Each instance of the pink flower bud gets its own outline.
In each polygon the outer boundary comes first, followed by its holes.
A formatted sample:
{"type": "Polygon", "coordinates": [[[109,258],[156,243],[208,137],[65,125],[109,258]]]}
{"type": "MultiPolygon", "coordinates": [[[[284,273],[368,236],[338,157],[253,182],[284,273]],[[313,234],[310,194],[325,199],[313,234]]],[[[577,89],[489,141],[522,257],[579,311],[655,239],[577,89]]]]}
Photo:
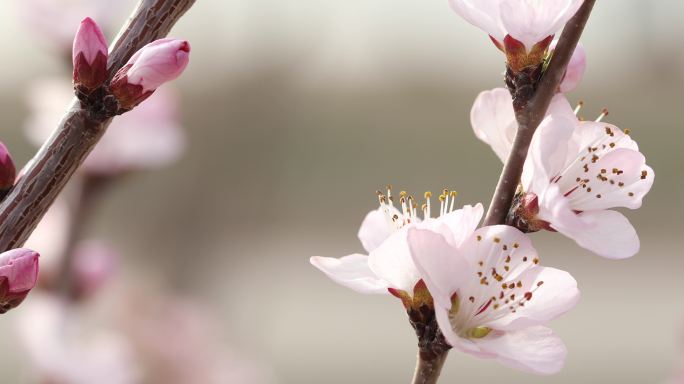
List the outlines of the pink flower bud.
{"type": "Polygon", "coordinates": [[[23,248],[18,248],[0,254],[0,313],[4,313],[20,304],[25,298],[36,283],[38,275],[39,264],[38,260],[39,254],[31,250],[23,248]]]}
{"type": "Polygon", "coordinates": [[[107,69],[108,49],[106,40],[98,25],[91,19],[87,17],[82,21],[74,39],[73,46],[72,57],[74,69],[73,74],[74,85],[81,91],[88,93],[102,85],[107,77],[107,69]]]}
{"type": "Polygon", "coordinates": [[[559,91],[562,93],[566,93],[572,91],[578,86],[582,79],[586,68],[586,53],[581,43],[579,43],[576,48],[567,67],[564,77],[559,87],[559,91]]]}
{"type": "Polygon", "coordinates": [[[131,109],[151,95],[163,83],[176,79],[183,71],[188,64],[190,47],[187,41],[167,38],[155,41],[145,46],[133,55],[127,64],[116,73],[111,84],[111,92],[119,102],[121,108],[125,110],[131,109]]]}
{"type": "Polygon", "coordinates": [[[4,144],[0,141],[0,198],[2,198],[7,191],[13,186],[15,180],[16,174],[16,169],[13,161],[8,150],[4,144]]]}

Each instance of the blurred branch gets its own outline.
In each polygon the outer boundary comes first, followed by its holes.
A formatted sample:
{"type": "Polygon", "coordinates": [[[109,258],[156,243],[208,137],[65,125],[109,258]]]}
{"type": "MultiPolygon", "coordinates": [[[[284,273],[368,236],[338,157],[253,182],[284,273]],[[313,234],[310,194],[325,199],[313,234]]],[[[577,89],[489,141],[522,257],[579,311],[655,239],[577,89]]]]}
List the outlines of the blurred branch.
{"type": "Polygon", "coordinates": [[[483,225],[495,225],[504,223],[512,202],[522,174],[524,164],[533,135],[539,125],[544,118],[551,101],[565,73],[567,66],[580,38],[596,0],[585,0],[579,10],[568,22],[564,28],[550,62],[540,81],[534,94],[524,107],[516,111],[516,117],[518,124],[518,128],[511,152],[503,169],[483,225]]]}
{"type": "MultiPolygon", "coordinates": [[[[81,105],[78,100],[73,100],[58,127],[24,169],[14,187],[0,204],[0,252],[21,246],[26,240],[66,184],[105,132],[112,118],[103,116],[99,113],[81,105]]],[[[141,0],[137,7],[111,46],[108,67],[110,77],[127,62],[134,53],[148,43],[165,36],[185,12],[194,4],[195,0],[141,0]]],[[[105,103],[103,94],[99,104],[105,103]]]]}

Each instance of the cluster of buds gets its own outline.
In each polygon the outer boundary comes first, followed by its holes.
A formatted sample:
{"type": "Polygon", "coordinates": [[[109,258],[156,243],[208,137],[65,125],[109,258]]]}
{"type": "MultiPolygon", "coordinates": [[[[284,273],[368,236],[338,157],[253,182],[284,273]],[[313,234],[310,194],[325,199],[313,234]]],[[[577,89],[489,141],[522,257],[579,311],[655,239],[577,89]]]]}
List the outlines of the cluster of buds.
{"type": "Polygon", "coordinates": [[[101,111],[106,118],[129,111],[147,98],[163,83],[176,79],[185,69],[189,61],[190,46],[187,41],[168,38],[158,40],[148,44],[135,53],[126,64],[113,75],[111,82],[107,82],[109,75],[107,67],[108,52],[106,39],[97,24],[91,18],[86,18],[81,23],[74,40],[72,56],[74,69],[73,78],[75,91],[81,101],[95,111],[101,111]]]}

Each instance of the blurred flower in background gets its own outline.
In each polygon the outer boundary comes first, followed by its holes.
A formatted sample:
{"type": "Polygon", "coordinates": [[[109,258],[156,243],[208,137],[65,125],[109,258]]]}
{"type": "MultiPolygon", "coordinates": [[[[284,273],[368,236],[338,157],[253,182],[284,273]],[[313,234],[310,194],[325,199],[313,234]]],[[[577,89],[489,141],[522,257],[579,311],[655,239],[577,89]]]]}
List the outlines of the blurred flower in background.
{"type": "MultiPolygon", "coordinates": [[[[52,206],[27,243],[47,252],[39,283],[40,292],[17,318],[18,336],[32,366],[32,379],[39,383],[60,384],[112,384],[157,383],[180,384],[273,383],[267,369],[235,354],[220,342],[220,328],[211,315],[189,297],[181,297],[137,286],[142,282],[121,274],[121,256],[116,246],[101,238],[84,239],[84,230],[97,212],[96,205],[121,177],[136,171],[156,169],[174,164],[185,152],[186,139],[179,117],[180,99],[176,90],[167,83],[132,111],[115,118],[100,142],[87,158],[68,187],[52,206]],[[122,286],[139,288],[124,290],[122,286]]],[[[64,76],[35,77],[27,88],[26,98],[30,114],[25,123],[26,135],[34,145],[41,146],[57,126],[66,108],[74,98],[71,76],[67,71],[71,65],[70,51],[76,30],[84,16],[92,17],[109,36],[132,8],[133,1],[79,0],[34,0],[21,2],[19,7],[28,27],[53,51],[65,59],[64,76]]],[[[182,42],[186,51],[190,49],[186,42],[182,42]]]]}

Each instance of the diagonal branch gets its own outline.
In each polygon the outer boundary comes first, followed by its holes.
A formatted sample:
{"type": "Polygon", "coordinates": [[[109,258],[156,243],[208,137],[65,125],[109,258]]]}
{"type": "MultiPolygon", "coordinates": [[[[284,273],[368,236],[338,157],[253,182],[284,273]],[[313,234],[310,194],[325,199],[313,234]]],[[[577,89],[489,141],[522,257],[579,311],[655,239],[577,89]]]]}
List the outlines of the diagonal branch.
{"type": "MultiPolygon", "coordinates": [[[[0,204],[0,252],[21,246],[26,240],[60,192],[105,132],[111,120],[82,107],[78,100],[74,100],[68,108],[60,124],[34,157],[27,165],[11,191],[0,204]]],[[[127,62],[134,53],[148,43],[165,36],[185,12],[194,4],[195,0],[141,0],[133,13],[110,48],[109,69],[110,77],[127,62]]]]}
{"type": "Polygon", "coordinates": [[[568,22],[563,30],[549,65],[540,81],[536,91],[526,106],[516,112],[516,117],[519,127],[508,159],[502,172],[484,222],[484,226],[491,225],[504,224],[522,174],[523,167],[533,135],[544,117],[552,99],[565,73],[568,64],[582,33],[596,0],[585,0],[579,10],[568,22]]]}

